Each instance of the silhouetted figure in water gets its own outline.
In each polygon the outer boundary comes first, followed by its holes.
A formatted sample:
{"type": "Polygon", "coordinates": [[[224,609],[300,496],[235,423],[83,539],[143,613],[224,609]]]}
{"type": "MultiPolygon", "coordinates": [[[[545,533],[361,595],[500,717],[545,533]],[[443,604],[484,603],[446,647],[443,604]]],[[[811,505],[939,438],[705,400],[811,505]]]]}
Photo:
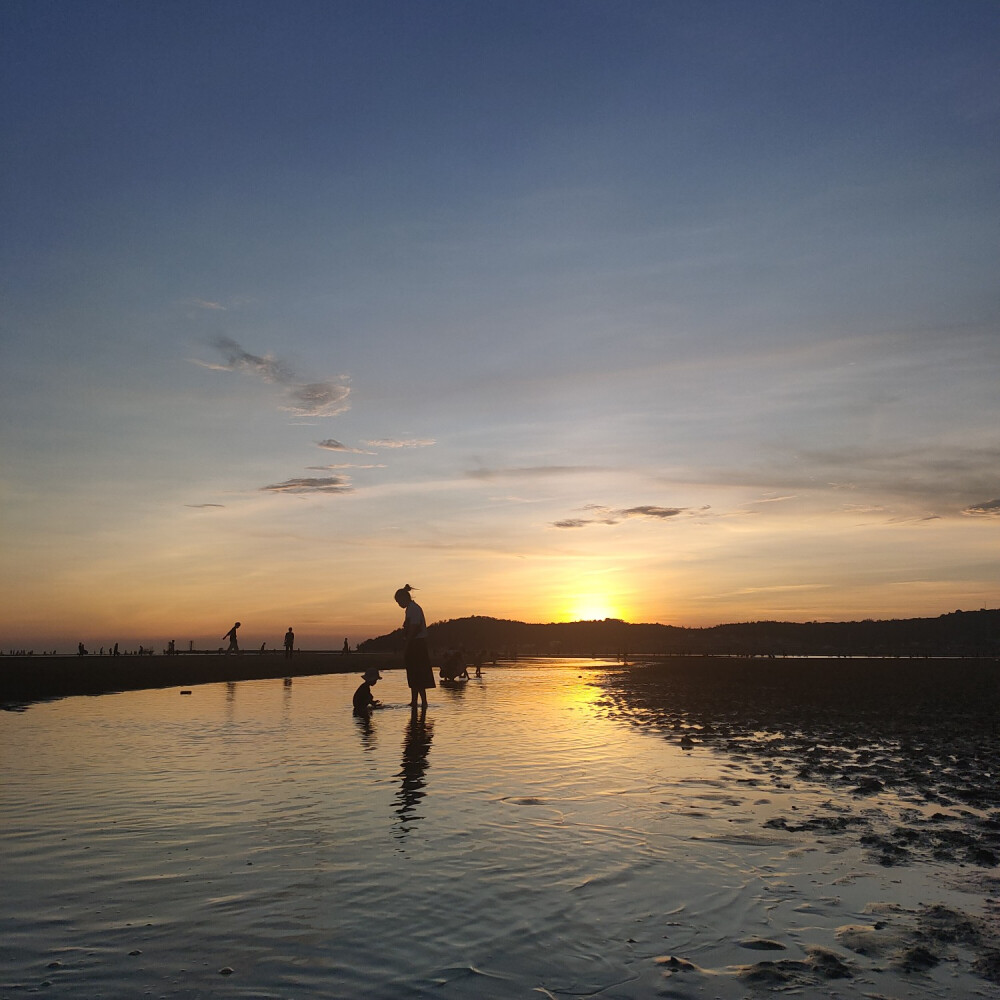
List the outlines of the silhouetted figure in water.
{"type": "Polygon", "coordinates": [[[412,598],[410,592],[413,588],[408,584],[395,592],[394,598],[397,604],[405,611],[403,633],[406,644],[404,656],[408,685],[411,690],[410,707],[416,707],[418,699],[423,707],[427,707],[426,689],[436,687],[430,664],[427,643],[427,628],[424,614],[421,608],[412,598]]]}
{"type": "Polygon", "coordinates": [[[291,658],[294,650],[294,635],[292,627],[290,625],[284,636],[284,652],[285,658],[291,658]]]}
{"type": "Polygon", "coordinates": [[[345,637],[342,649],[342,655],[347,655],[350,653],[350,649],[347,637],[345,637]]]}
{"type": "Polygon", "coordinates": [[[222,638],[230,640],[226,651],[227,655],[232,652],[239,652],[237,636],[237,631],[241,626],[241,622],[237,621],[233,626],[222,638]]]}
{"type": "Polygon", "coordinates": [[[168,643],[168,649],[167,651],[169,655],[175,655],[176,651],[175,646],[175,640],[171,639],[168,643]]]}
{"type": "Polygon", "coordinates": [[[433,734],[433,724],[427,721],[425,711],[413,709],[405,730],[404,735],[401,770],[398,775],[401,779],[401,786],[397,798],[396,811],[400,819],[402,832],[406,833],[409,828],[407,824],[419,818],[414,812],[419,801],[426,794],[424,790],[426,783],[425,776],[428,765],[428,756],[433,734]]]}
{"type": "Polygon", "coordinates": [[[469,675],[464,660],[463,654],[461,650],[451,650],[445,656],[444,661],[439,669],[439,673],[442,681],[454,681],[461,678],[468,679],[469,675]]]}
{"type": "Polygon", "coordinates": [[[78,655],[82,656],[89,655],[87,650],[81,641],[78,645],[78,655]]]}
{"type": "Polygon", "coordinates": [[[120,655],[118,642],[115,642],[112,655],[116,657],[120,655]]]}
{"type": "Polygon", "coordinates": [[[381,679],[381,673],[375,669],[369,669],[362,675],[363,679],[353,696],[353,710],[355,715],[368,714],[373,708],[381,707],[381,702],[375,699],[372,694],[371,687],[381,679]]]}

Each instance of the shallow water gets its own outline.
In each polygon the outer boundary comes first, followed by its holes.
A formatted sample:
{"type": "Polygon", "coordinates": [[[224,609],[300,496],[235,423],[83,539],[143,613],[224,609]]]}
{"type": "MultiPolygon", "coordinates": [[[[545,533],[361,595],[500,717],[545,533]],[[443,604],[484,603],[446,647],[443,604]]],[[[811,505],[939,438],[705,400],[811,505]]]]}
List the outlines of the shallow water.
{"type": "MultiPolygon", "coordinates": [[[[816,804],[824,790],[767,783],[748,764],[702,748],[691,750],[623,721],[611,709],[593,660],[497,667],[461,686],[435,689],[426,716],[410,714],[403,674],[389,672],[374,692],[388,704],[367,722],[352,718],[349,701],[359,678],[343,675],[200,686],[183,696],[175,689],[67,699],[0,715],[3,881],[0,899],[1,992],[7,998],[43,988],[60,997],[609,997],[742,997],[776,987],[806,996],[1000,997],[1000,988],[973,974],[960,941],[934,969],[906,974],[842,945],[844,926],[874,924],[876,912],[899,924],[933,901],[979,915],[985,906],[981,882],[964,882],[968,870],[952,863],[885,870],[837,836],[804,840],[763,824],[816,804]],[[852,975],[818,983],[804,964],[781,982],[749,982],[738,970],[764,960],[805,961],[816,946],[848,962],[852,975]],[[784,950],[761,951],[765,939],[784,950]]],[[[873,798],[867,809],[890,808],[893,803],[873,798]]]]}

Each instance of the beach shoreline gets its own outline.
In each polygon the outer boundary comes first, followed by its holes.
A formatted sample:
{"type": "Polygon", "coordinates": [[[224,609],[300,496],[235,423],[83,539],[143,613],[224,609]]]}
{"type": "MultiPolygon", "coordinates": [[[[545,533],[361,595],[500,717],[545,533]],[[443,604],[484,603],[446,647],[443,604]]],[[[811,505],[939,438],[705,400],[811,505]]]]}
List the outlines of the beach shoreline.
{"type": "MultiPolygon", "coordinates": [[[[745,710],[748,701],[766,703],[769,714],[786,703],[797,713],[810,710],[880,702],[911,710],[916,706],[940,708],[944,702],[959,702],[987,713],[1000,706],[1000,661],[995,657],[750,657],[704,654],[643,655],[624,665],[610,658],[594,658],[595,665],[605,669],[627,669],[642,690],[650,678],[668,686],[674,695],[682,693],[687,712],[696,715],[701,708],[713,715],[721,708],[745,710]]],[[[299,650],[289,659],[280,650],[250,651],[228,655],[220,651],[146,655],[0,655],[0,706],[8,707],[45,699],[136,690],[302,676],[402,669],[402,654],[299,650]]]]}
{"type": "Polygon", "coordinates": [[[244,651],[236,654],[189,652],[163,655],[12,655],[0,657],[0,706],[7,708],[47,699],[179,686],[187,688],[205,684],[328,674],[362,672],[370,668],[382,670],[395,669],[402,665],[401,657],[385,654],[298,651],[290,658],[277,651],[244,651]]]}

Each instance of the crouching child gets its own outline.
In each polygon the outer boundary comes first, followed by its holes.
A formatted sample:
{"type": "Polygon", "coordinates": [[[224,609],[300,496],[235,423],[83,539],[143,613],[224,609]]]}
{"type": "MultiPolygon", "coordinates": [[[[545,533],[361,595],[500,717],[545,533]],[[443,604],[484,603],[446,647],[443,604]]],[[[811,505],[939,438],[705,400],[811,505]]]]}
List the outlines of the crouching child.
{"type": "Polygon", "coordinates": [[[353,711],[355,715],[367,715],[374,708],[381,707],[381,702],[373,697],[371,687],[381,679],[380,671],[373,669],[368,669],[362,676],[362,682],[354,693],[353,700],[353,711]]]}

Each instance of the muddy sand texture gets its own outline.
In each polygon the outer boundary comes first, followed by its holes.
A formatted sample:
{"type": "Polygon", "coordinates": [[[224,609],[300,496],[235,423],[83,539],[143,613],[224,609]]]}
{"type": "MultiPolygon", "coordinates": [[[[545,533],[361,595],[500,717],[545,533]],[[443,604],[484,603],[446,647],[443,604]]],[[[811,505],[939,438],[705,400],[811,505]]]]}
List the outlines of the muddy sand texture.
{"type": "Polygon", "coordinates": [[[832,793],[822,807],[769,819],[765,826],[813,837],[846,835],[859,841],[872,859],[886,866],[936,859],[990,868],[1000,865],[1000,663],[995,659],[797,659],[775,660],[678,657],[611,673],[603,680],[610,710],[637,725],[659,731],[693,753],[717,750],[761,777],[743,780],[792,790],[808,783],[812,801],[818,785],[832,793]]]}

